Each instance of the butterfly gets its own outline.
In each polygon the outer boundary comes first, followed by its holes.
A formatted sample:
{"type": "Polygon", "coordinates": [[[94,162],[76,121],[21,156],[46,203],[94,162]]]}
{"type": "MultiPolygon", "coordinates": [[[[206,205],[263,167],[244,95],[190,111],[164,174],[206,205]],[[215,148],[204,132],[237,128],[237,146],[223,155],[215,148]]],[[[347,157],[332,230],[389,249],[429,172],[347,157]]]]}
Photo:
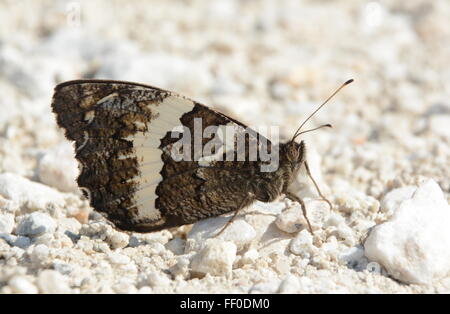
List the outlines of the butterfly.
{"type": "Polygon", "coordinates": [[[239,211],[257,201],[272,202],[282,195],[300,203],[311,233],[312,229],[307,217],[305,203],[291,191],[291,184],[299,172],[301,167],[305,168],[321,197],[329,203],[321,193],[311,174],[306,158],[306,147],[304,141],[296,142],[298,135],[323,127],[332,127],[327,124],[311,130],[300,132],[303,125],[343,87],[354,80],[347,81],[304,121],[289,141],[275,145],[255,131],[235,119],[176,93],[143,84],[122,81],[100,80],[73,80],[56,85],[51,106],[59,126],[64,129],[67,139],[75,142],[75,156],[79,164],[78,185],[92,207],[101,213],[119,229],[138,232],[151,232],[193,223],[206,218],[234,212],[233,216],[224,227],[221,232],[231,223],[239,211]],[[220,138],[222,142],[231,140],[231,146],[214,146],[206,157],[200,147],[206,147],[212,138],[204,137],[198,139],[198,133],[208,130],[216,131],[226,127],[242,135],[243,152],[237,149],[236,137],[220,138]],[[270,153],[277,153],[279,158],[276,168],[271,171],[262,171],[269,161],[258,154],[251,155],[251,145],[259,148],[263,146],[270,153]],[[180,137],[184,137],[184,142],[180,144],[180,137]],[[222,151],[216,148],[225,147],[222,151]]]}

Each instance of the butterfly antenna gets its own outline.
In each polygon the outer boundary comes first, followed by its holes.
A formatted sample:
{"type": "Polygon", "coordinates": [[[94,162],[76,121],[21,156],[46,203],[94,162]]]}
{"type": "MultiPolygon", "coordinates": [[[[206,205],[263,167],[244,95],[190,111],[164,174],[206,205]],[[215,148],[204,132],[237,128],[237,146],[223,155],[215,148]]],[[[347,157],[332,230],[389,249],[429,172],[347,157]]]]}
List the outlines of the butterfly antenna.
{"type": "Polygon", "coordinates": [[[317,130],[325,127],[332,128],[332,125],[330,124],[326,124],[322,125],[318,127],[304,131],[300,132],[296,135],[296,137],[301,135],[302,134],[317,130]]]}
{"type": "Polygon", "coordinates": [[[298,133],[301,129],[309,119],[317,113],[324,105],[328,103],[328,101],[334,97],[339,91],[347,85],[353,82],[355,80],[351,79],[344,83],[327,98],[315,111],[306,118],[294,134],[294,135],[291,141],[294,141],[296,137],[297,137],[301,134],[314,130],[327,126],[327,127],[332,125],[326,124],[328,125],[324,125],[315,129],[310,130],[303,132],[298,133]]]}

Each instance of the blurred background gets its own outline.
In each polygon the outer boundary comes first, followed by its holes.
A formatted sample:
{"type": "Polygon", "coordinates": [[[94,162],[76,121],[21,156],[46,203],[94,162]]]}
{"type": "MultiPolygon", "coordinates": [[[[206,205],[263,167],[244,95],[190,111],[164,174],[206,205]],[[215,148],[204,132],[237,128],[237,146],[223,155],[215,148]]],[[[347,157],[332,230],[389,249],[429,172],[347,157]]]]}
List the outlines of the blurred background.
{"type": "Polygon", "coordinates": [[[289,137],[307,115],[336,88],[347,79],[354,78],[356,82],[346,88],[309,123],[310,128],[322,123],[333,123],[334,129],[315,132],[304,136],[316,162],[321,168],[327,184],[333,189],[350,186],[378,198],[393,187],[413,183],[423,176],[435,178],[449,197],[450,190],[450,24],[450,2],[446,0],[375,1],[355,0],[273,1],[243,0],[185,1],[89,0],[72,1],[60,0],[0,0],[0,172],[13,172],[69,192],[77,188],[47,181],[39,171],[40,163],[47,152],[64,143],[62,132],[57,127],[49,106],[54,86],[62,81],[83,78],[98,78],[136,81],[175,91],[222,111],[249,125],[279,125],[283,136],[289,137]]]}

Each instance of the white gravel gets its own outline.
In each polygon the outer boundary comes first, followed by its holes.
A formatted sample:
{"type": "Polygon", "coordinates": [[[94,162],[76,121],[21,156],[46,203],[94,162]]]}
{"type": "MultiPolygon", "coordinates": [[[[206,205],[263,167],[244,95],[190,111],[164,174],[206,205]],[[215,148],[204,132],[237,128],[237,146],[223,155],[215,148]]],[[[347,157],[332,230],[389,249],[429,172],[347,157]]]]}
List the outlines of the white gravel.
{"type": "Polygon", "coordinates": [[[153,1],[151,10],[139,2],[98,0],[76,2],[80,6],[69,12],[66,2],[47,0],[19,3],[8,0],[0,2],[0,109],[0,293],[450,293],[450,238],[449,227],[450,171],[450,90],[449,79],[450,39],[450,3],[446,1],[286,1],[239,1],[235,0],[153,1]],[[333,204],[332,210],[318,196],[311,181],[303,174],[297,178],[296,193],[304,198],[315,235],[308,234],[299,204],[282,199],[271,204],[257,203],[241,212],[231,226],[217,238],[210,239],[230,219],[231,215],[201,221],[196,224],[149,234],[126,233],[117,230],[91,209],[75,186],[77,168],[72,148],[56,125],[50,106],[53,87],[59,82],[78,78],[104,78],[136,81],[176,91],[218,109],[249,125],[279,125],[282,137],[289,138],[303,119],[341,83],[351,77],[356,80],[309,122],[308,127],[332,122],[334,129],[304,134],[311,170],[322,191],[333,204]]]}
{"type": "Polygon", "coordinates": [[[440,188],[434,180],[429,180],[418,187],[411,197],[405,200],[395,209],[392,217],[387,221],[374,228],[364,245],[368,259],[379,263],[385,267],[390,275],[404,282],[423,284],[430,283],[445,278],[450,275],[450,228],[450,207],[447,203],[440,188]]]}

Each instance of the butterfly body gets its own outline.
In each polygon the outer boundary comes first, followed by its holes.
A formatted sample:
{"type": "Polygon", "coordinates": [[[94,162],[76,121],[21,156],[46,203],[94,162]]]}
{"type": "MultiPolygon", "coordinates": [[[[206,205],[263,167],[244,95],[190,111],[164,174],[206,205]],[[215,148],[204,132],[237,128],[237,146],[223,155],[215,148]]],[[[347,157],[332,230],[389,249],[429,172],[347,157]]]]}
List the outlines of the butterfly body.
{"type": "Polygon", "coordinates": [[[94,209],[102,213],[119,229],[140,232],[150,232],[193,223],[202,219],[240,210],[256,201],[272,202],[282,195],[293,196],[289,188],[302,165],[307,165],[305,160],[306,150],[304,142],[297,143],[292,140],[283,144],[275,145],[243,124],[223,114],[177,94],[147,85],[119,81],[79,80],[62,83],[55,88],[52,106],[59,126],[63,128],[68,139],[75,142],[75,156],[80,166],[78,185],[94,209]],[[226,126],[234,128],[238,134],[243,132],[246,149],[253,143],[264,146],[269,152],[279,152],[279,165],[272,171],[261,171],[261,167],[268,162],[259,158],[251,159],[247,150],[243,159],[236,160],[237,152],[233,152],[235,160],[230,161],[225,158],[226,152],[201,157],[195,147],[208,145],[209,138],[203,138],[200,143],[196,143],[195,134],[198,128],[198,121],[201,121],[201,129],[226,126]],[[179,160],[172,156],[180,137],[187,135],[195,144],[183,148],[182,154],[191,157],[179,160]],[[184,128],[174,137],[173,129],[180,126],[184,128]]]}

